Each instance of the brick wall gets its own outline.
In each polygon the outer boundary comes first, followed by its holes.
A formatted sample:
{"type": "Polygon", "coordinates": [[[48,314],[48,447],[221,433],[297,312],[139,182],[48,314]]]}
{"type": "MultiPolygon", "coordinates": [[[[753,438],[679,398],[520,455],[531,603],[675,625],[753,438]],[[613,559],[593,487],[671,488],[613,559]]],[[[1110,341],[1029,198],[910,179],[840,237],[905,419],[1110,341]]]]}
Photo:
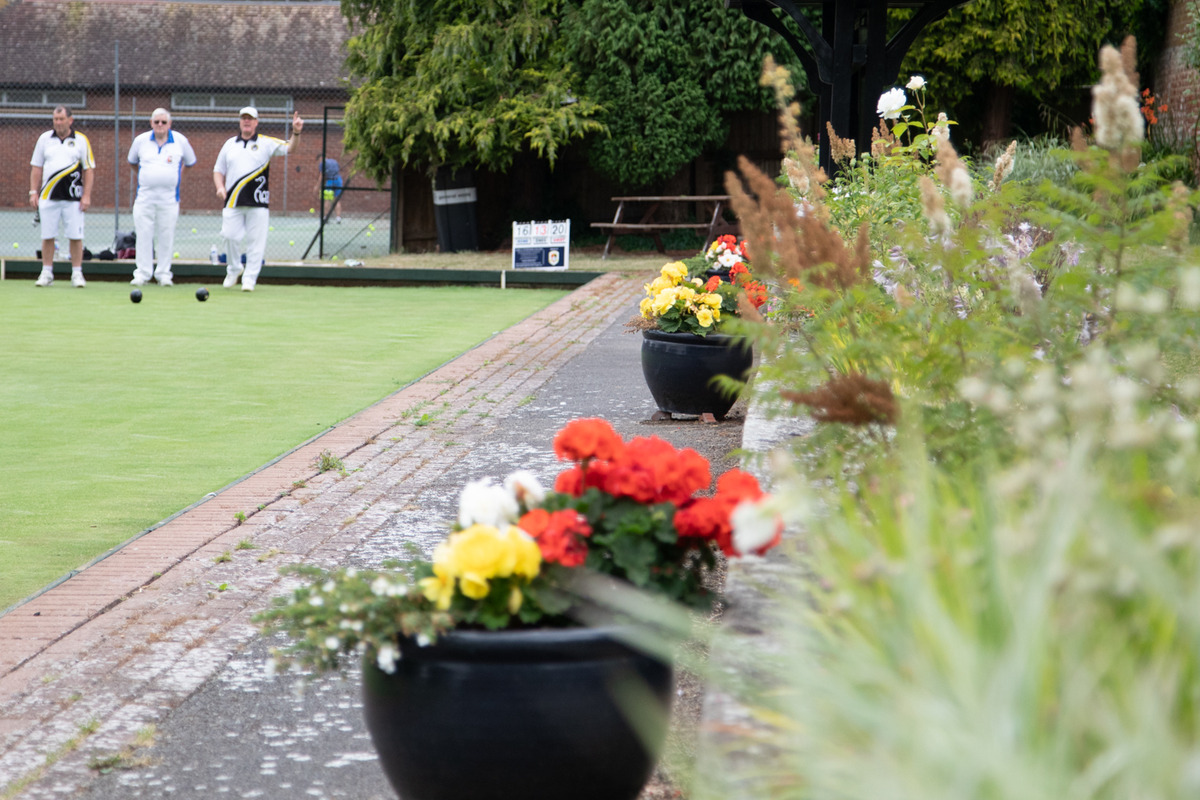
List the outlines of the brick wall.
{"type": "Polygon", "coordinates": [[[1170,142],[1180,145],[1195,143],[1197,121],[1200,116],[1200,71],[1184,65],[1184,50],[1188,43],[1186,38],[1188,24],[1187,5],[1200,0],[1174,0],[1171,5],[1166,46],[1159,61],[1155,82],[1156,96],[1159,102],[1168,104],[1169,111],[1160,117],[1159,124],[1170,142]]]}

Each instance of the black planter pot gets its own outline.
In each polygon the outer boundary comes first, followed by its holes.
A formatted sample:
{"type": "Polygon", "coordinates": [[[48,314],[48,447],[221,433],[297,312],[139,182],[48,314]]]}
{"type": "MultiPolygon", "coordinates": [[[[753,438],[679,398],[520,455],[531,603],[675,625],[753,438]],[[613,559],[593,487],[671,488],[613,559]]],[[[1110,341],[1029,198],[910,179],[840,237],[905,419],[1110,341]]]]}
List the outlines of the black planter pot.
{"type": "Polygon", "coordinates": [[[725,416],[737,398],[724,393],[712,384],[713,377],[721,374],[744,381],[753,362],[753,350],[743,339],[721,334],[710,334],[703,337],[688,333],[669,333],[647,329],[643,334],[641,358],[644,377],[658,408],[666,412],[690,415],[709,413],[719,419],[725,416]]]}
{"type": "Polygon", "coordinates": [[[665,731],[673,689],[672,667],[622,643],[607,629],[549,629],[524,631],[454,632],[423,648],[403,639],[395,674],[386,674],[369,660],[363,661],[365,721],[388,779],[403,800],[634,800],[651,774],[665,731]],[[632,710],[639,714],[632,724],[626,712],[632,710]]]}

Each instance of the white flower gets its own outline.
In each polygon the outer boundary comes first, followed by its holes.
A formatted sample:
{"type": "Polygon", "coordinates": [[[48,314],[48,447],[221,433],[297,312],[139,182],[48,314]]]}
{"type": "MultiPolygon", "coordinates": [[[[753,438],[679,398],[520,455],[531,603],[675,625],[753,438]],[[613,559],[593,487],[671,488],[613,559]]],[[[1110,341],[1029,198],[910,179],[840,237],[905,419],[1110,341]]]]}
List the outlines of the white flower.
{"type": "Polygon", "coordinates": [[[949,122],[948,118],[945,112],[940,112],[934,126],[929,133],[931,140],[932,149],[936,151],[942,141],[949,141],[950,137],[949,122]]]}
{"type": "Polygon", "coordinates": [[[315,607],[320,607],[324,605],[324,598],[318,595],[315,595],[310,598],[310,604],[315,607]]]}
{"type": "Polygon", "coordinates": [[[508,476],[504,482],[504,488],[514,496],[518,503],[528,508],[539,507],[545,499],[546,491],[534,474],[527,470],[520,470],[508,476]]]}
{"type": "Polygon", "coordinates": [[[330,635],[326,638],[324,642],[326,648],[330,650],[337,650],[340,646],[340,640],[335,636],[330,635]]]}
{"type": "Polygon", "coordinates": [[[775,509],[766,502],[754,501],[743,501],[731,512],[730,519],[732,527],[732,542],[735,550],[742,554],[756,553],[760,555],[775,544],[781,533],[783,523],[775,509]]]}
{"type": "Polygon", "coordinates": [[[382,597],[387,596],[391,587],[391,583],[383,576],[379,576],[371,583],[370,588],[372,594],[382,597]]]}
{"type": "Polygon", "coordinates": [[[906,85],[906,88],[912,91],[916,91],[925,87],[926,83],[925,79],[921,76],[914,74],[906,85]]]}
{"type": "Polygon", "coordinates": [[[906,105],[907,101],[906,96],[903,89],[897,88],[893,88],[880,96],[877,106],[877,115],[886,120],[894,120],[899,118],[901,109],[906,105]]]}
{"type": "Polygon", "coordinates": [[[720,265],[725,268],[729,268],[743,261],[742,257],[739,255],[730,251],[724,251],[718,256],[717,260],[720,265]]]}
{"type": "Polygon", "coordinates": [[[463,529],[477,523],[501,528],[517,520],[519,508],[516,497],[504,487],[496,485],[489,478],[467,483],[460,497],[458,522],[463,529]]]}
{"type": "Polygon", "coordinates": [[[395,670],[395,666],[400,654],[395,646],[389,643],[386,643],[379,647],[376,660],[379,669],[388,674],[394,674],[395,670]]]}

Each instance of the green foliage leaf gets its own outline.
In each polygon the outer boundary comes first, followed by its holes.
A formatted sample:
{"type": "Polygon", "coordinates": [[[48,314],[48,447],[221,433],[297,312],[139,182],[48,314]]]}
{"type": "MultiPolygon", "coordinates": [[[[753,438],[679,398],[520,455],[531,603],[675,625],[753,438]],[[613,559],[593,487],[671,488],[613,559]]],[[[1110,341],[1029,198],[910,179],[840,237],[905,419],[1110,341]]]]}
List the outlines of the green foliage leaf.
{"type": "Polygon", "coordinates": [[[603,129],[596,118],[602,109],[595,103],[577,95],[576,79],[557,37],[558,0],[455,2],[418,5],[346,0],[342,12],[365,29],[348,42],[348,68],[361,83],[353,90],[347,105],[346,146],[359,152],[358,165],[370,176],[382,182],[398,164],[434,167],[482,166],[503,172],[518,151],[529,149],[553,163],[566,142],[603,129]]]}
{"type": "Polygon", "coordinates": [[[771,96],[757,84],[764,56],[772,52],[779,63],[796,66],[796,59],[782,39],[765,27],[726,7],[722,0],[683,0],[667,4],[641,0],[583,0],[569,7],[563,23],[564,44],[577,71],[584,76],[583,92],[605,108],[606,135],[589,140],[589,158],[593,166],[623,187],[636,188],[663,181],[704,151],[720,145],[728,134],[728,116],[743,111],[768,111],[771,96]]]}
{"type": "Polygon", "coordinates": [[[648,539],[631,536],[620,536],[612,541],[611,548],[614,564],[624,572],[624,576],[635,585],[643,586],[650,582],[651,567],[655,564],[657,550],[654,544],[648,539]]]}

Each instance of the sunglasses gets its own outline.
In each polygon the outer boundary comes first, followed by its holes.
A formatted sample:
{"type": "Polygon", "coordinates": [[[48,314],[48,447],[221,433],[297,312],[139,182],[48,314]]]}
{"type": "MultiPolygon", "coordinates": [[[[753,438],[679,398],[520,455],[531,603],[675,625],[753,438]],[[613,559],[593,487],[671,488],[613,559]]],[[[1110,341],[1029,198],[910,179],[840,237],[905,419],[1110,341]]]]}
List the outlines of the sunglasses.
{"type": "Polygon", "coordinates": [[[165,120],[154,120],[153,119],[152,124],[160,125],[158,124],[164,125],[169,124],[169,121],[165,120]]]}

